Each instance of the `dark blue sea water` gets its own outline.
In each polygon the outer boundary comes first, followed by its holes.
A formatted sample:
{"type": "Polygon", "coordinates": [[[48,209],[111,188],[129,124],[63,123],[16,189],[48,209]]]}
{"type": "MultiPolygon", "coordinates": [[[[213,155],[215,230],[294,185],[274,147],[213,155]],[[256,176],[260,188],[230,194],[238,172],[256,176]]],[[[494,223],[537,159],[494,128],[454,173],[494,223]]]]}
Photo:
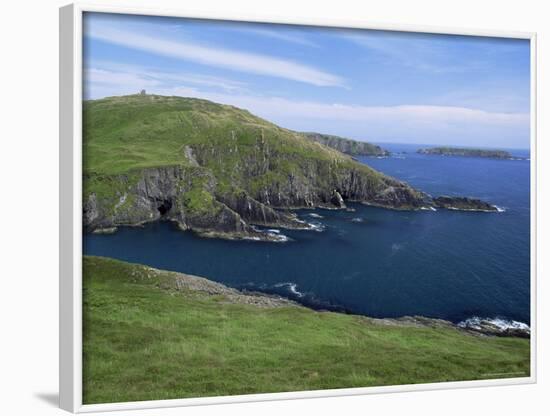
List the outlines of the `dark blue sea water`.
{"type": "MultiPolygon", "coordinates": [[[[303,220],[318,224],[321,231],[279,231],[294,240],[284,243],[271,243],[248,241],[229,241],[199,238],[190,232],[181,232],[168,222],[151,224],[141,228],[122,228],[114,235],[85,235],[84,250],[86,254],[101,255],[206,277],[235,287],[281,294],[314,307],[339,310],[379,317],[396,317],[415,314],[446,319],[456,322],[473,316],[511,319],[530,323],[530,162],[526,160],[503,160],[419,155],[413,152],[420,146],[383,144],[391,151],[406,153],[387,158],[359,158],[365,163],[433,195],[463,195],[481,198],[505,209],[500,213],[437,211],[400,212],[352,204],[355,212],[320,210],[302,210],[297,212],[303,220]]],[[[514,155],[528,157],[528,151],[513,151],[514,155]]]]}

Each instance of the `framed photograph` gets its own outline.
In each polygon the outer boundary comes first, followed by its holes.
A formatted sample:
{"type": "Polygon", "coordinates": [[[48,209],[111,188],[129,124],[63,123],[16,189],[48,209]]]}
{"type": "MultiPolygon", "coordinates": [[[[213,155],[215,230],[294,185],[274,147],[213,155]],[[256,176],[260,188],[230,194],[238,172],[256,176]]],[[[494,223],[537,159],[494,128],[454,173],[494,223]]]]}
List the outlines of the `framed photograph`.
{"type": "Polygon", "coordinates": [[[60,407],[78,412],[531,383],[536,381],[536,284],[535,233],[536,225],[535,34],[507,33],[292,18],[281,19],[71,5],[60,9],[60,407]]]}

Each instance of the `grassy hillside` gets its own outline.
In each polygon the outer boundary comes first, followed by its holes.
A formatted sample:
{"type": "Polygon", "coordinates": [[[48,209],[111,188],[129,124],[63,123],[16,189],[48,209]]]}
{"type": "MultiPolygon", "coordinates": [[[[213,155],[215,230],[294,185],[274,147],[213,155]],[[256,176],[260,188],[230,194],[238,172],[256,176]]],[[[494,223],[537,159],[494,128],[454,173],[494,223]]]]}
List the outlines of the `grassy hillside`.
{"type": "MultiPolygon", "coordinates": [[[[292,168],[293,159],[319,159],[328,162],[337,160],[343,163],[352,163],[351,159],[334,150],[311,142],[298,133],[281,128],[242,109],[195,98],[171,97],[152,95],[128,95],[84,102],[84,167],[87,174],[111,174],[124,173],[135,169],[189,164],[183,153],[184,145],[219,148],[219,158],[206,158],[206,166],[218,173],[232,174],[232,168],[247,155],[254,155],[262,143],[269,146],[273,156],[283,154],[287,156],[287,164],[280,161],[280,166],[270,167],[272,171],[288,172],[288,168],[292,168]]],[[[370,172],[375,172],[365,167],[370,172]]]]}
{"type": "Polygon", "coordinates": [[[84,403],[114,402],[354,387],[523,376],[529,375],[529,341],[524,339],[474,336],[452,328],[437,328],[382,324],[378,321],[358,316],[313,311],[300,306],[283,306],[263,307],[241,303],[228,296],[195,290],[176,282],[176,274],[104,258],[84,257],[83,327],[84,331],[84,403]]]}

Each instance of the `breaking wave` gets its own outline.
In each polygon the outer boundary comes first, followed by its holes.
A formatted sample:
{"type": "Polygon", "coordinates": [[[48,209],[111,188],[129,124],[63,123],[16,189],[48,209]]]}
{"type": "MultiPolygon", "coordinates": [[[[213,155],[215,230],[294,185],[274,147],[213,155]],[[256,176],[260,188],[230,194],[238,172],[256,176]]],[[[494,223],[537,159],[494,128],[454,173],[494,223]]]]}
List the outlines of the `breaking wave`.
{"type": "Polygon", "coordinates": [[[310,222],[312,223],[307,223],[308,227],[307,229],[310,230],[318,232],[321,232],[325,230],[325,225],[319,222],[310,222]]]}
{"type": "Polygon", "coordinates": [[[294,282],[281,282],[273,284],[257,284],[250,282],[239,286],[238,289],[245,290],[262,292],[267,294],[280,296],[294,301],[305,306],[315,310],[321,310],[345,313],[351,313],[351,311],[340,305],[327,300],[318,298],[314,293],[307,291],[302,291],[298,289],[299,285],[294,282]]]}
{"type": "Polygon", "coordinates": [[[281,283],[274,284],[273,287],[278,288],[286,288],[288,289],[290,293],[299,297],[303,297],[304,295],[303,293],[297,290],[297,284],[292,282],[285,282],[281,283]]]}
{"type": "Polygon", "coordinates": [[[521,330],[525,331],[530,332],[530,328],[529,325],[523,322],[501,318],[483,318],[476,316],[474,316],[458,323],[457,326],[463,328],[467,329],[471,329],[482,330],[484,325],[490,325],[496,327],[499,331],[504,332],[508,330],[521,330]]]}
{"type": "MultiPolygon", "coordinates": [[[[291,241],[291,238],[281,233],[281,231],[277,229],[261,229],[257,227],[253,227],[254,231],[269,235],[270,241],[277,242],[286,242],[291,241]]],[[[249,237],[245,237],[245,239],[255,241],[266,241],[256,236],[251,236],[249,237]]]]}

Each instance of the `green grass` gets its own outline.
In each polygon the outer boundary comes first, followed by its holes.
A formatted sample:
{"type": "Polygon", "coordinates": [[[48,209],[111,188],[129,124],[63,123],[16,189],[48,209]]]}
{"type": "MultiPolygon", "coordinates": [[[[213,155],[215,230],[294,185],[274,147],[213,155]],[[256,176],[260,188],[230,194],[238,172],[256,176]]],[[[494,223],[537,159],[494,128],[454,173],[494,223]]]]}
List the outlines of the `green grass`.
{"type": "Polygon", "coordinates": [[[84,102],[83,114],[84,126],[83,154],[85,179],[106,178],[110,176],[138,172],[145,168],[172,166],[188,166],[189,162],[184,155],[184,146],[190,146],[200,153],[202,166],[216,177],[219,186],[258,187],[258,183],[264,183],[275,174],[283,181],[288,181],[288,175],[306,176],[305,167],[324,165],[334,173],[350,169],[372,176],[376,182],[384,177],[379,173],[339,152],[306,139],[302,134],[279,127],[244,110],[199,99],[150,95],[119,96],[84,102]],[[265,161],[265,171],[261,171],[261,161],[265,161]]]}
{"type": "Polygon", "coordinates": [[[259,393],[373,386],[496,378],[507,373],[523,376],[529,376],[529,341],[524,339],[472,336],[454,329],[384,326],[358,316],[314,311],[301,307],[260,308],[248,305],[228,303],[223,296],[210,296],[202,293],[172,290],[170,274],[148,275],[145,267],[99,257],[84,257],[83,338],[84,351],[83,386],[84,403],[116,402],[259,393]]]}
{"type": "Polygon", "coordinates": [[[336,158],[347,160],[343,155],[312,143],[297,133],[287,130],[254,116],[245,110],[193,98],[129,95],[84,102],[84,172],[107,175],[124,173],[136,169],[186,164],[182,149],[186,145],[214,147],[220,151],[221,159],[215,158],[207,161],[208,166],[219,173],[231,173],[235,164],[248,154],[253,155],[260,150],[257,146],[263,140],[274,154],[284,154],[290,157],[329,160],[336,158]],[[233,151],[238,148],[239,154],[233,151]]]}

